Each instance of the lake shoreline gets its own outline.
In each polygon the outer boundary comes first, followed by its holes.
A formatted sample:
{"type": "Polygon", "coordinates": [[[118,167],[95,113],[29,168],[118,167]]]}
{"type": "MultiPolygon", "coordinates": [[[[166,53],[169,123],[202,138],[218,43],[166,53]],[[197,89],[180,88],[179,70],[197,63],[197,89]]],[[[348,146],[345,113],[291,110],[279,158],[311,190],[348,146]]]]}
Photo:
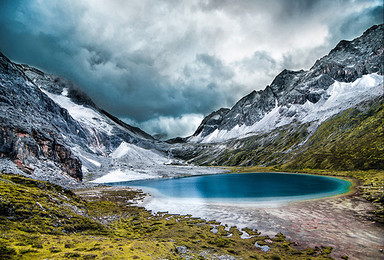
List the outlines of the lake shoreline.
{"type": "Polygon", "coordinates": [[[374,206],[363,198],[358,190],[335,196],[305,201],[297,201],[290,204],[279,209],[269,209],[267,213],[274,216],[279,215],[274,221],[282,226],[281,231],[291,240],[297,242],[299,249],[308,246],[324,245],[331,246],[335,249],[331,255],[337,259],[344,255],[348,255],[352,259],[378,259],[384,257],[382,252],[384,245],[384,238],[382,235],[384,231],[384,225],[373,220],[373,216],[374,206]]]}
{"type": "MultiPolygon", "coordinates": [[[[345,180],[351,183],[349,190],[341,194],[318,198],[290,202],[283,206],[274,208],[259,208],[252,211],[252,216],[261,220],[253,225],[248,227],[257,229],[266,235],[272,235],[280,232],[287,236],[287,239],[296,243],[298,248],[302,249],[308,246],[312,247],[321,246],[332,246],[334,249],[332,256],[339,259],[342,255],[347,255],[354,259],[372,259],[379,258],[384,256],[380,251],[384,244],[384,240],[381,235],[384,230],[384,225],[373,221],[371,212],[374,211],[374,206],[363,198],[359,188],[362,184],[362,181],[352,177],[326,174],[327,176],[345,180]],[[267,225],[260,223],[264,220],[267,225]],[[274,229],[272,226],[279,227],[274,229]]],[[[150,195],[144,198],[140,205],[144,206],[153,199],[150,195]]],[[[216,220],[227,225],[225,218],[216,218],[216,220]]],[[[226,207],[228,211],[239,211],[237,207],[230,208],[226,207]]],[[[323,174],[308,173],[311,175],[324,176],[323,174]]],[[[302,173],[292,173],[295,174],[304,174],[302,173]]]]}
{"type": "MultiPolygon", "coordinates": [[[[293,202],[278,208],[259,208],[252,210],[247,217],[254,220],[249,228],[255,228],[264,235],[273,236],[280,232],[284,234],[289,241],[296,243],[298,249],[304,249],[309,246],[310,247],[330,246],[334,248],[331,256],[337,259],[346,255],[353,259],[378,259],[384,255],[380,252],[384,244],[384,240],[381,234],[384,229],[384,225],[376,222],[372,221],[372,216],[369,212],[373,210],[373,206],[361,196],[360,192],[356,190],[336,196],[293,202]]],[[[241,228],[245,227],[222,217],[215,219],[223,224],[227,224],[241,228]]],[[[139,206],[143,206],[153,198],[148,194],[137,201],[139,206]]],[[[234,206],[225,208],[227,212],[237,212],[242,210],[238,207],[234,206]]],[[[119,186],[105,187],[116,191],[128,189],[127,187],[119,186]]]]}

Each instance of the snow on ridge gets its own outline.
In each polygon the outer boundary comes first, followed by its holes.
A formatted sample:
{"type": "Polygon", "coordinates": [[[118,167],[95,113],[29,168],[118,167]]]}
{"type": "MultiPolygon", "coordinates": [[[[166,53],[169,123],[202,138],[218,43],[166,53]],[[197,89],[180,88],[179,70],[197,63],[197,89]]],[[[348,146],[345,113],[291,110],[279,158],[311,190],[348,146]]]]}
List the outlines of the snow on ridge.
{"type": "Polygon", "coordinates": [[[124,142],[123,142],[119,145],[120,146],[116,148],[115,151],[114,151],[109,155],[113,158],[119,158],[123,156],[128,153],[131,148],[129,147],[128,143],[124,142]]]}
{"type": "Polygon", "coordinates": [[[68,88],[64,88],[61,94],[63,96],[68,96],[68,88]]]}
{"type": "Polygon", "coordinates": [[[46,95],[59,105],[67,110],[71,116],[83,126],[97,130],[97,131],[107,133],[108,135],[112,135],[113,125],[105,119],[105,117],[98,112],[93,109],[89,108],[85,106],[74,103],[69,97],[61,95],[57,95],[49,92],[45,90],[41,89],[46,95]]]}
{"type": "Polygon", "coordinates": [[[94,160],[84,157],[84,158],[93,164],[98,167],[101,167],[101,163],[98,162],[94,160]]]}
{"type": "Polygon", "coordinates": [[[157,153],[152,150],[145,149],[129,143],[123,141],[109,156],[113,158],[114,159],[119,159],[123,157],[128,157],[131,163],[136,162],[142,164],[159,164],[161,165],[167,162],[167,158],[157,153]]]}
{"type": "Polygon", "coordinates": [[[298,104],[291,104],[287,106],[277,106],[260,120],[251,126],[237,125],[230,130],[216,130],[203,138],[200,134],[189,139],[190,142],[198,142],[205,143],[220,142],[234,138],[244,137],[255,134],[268,132],[282,126],[287,125],[295,121],[303,123],[311,122],[315,121],[322,122],[334,115],[358,104],[363,101],[371,99],[379,96],[384,95],[383,76],[373,73],[357,79],[353,82],[349,83],[335,81],[322,96],[316,104],[309,101],[302,105],[298,104]]]}

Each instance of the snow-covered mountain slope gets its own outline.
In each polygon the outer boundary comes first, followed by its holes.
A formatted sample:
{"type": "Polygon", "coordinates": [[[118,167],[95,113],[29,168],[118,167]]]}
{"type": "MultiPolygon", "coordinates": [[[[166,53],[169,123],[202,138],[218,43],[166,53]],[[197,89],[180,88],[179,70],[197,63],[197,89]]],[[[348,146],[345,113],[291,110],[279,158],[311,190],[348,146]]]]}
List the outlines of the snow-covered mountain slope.
{"type": "Polygon", "coordinates": [[[92,182],[98,183],[126,181],[142,179],[151,179],[165,177],[173,177],[193,175],[209,174],[223,172],[223,170],[209,168],[190,166],[192,165],[173,165],[174,159],[169,156],[165,157],[153,150],[144,149],[128,143],[122,142],[118,148],[109,155],[110,162],[107,174],[94,175],[92,182]]]}
{"type": "Polygon", "coordinates": [[[268,132],[257,134],[242,138],[234,138],[220,143],[183,143],[175,144],[172,151],[174,155],[194,164],[216,166],[273,166],[277,172],[282,168],[291,170],[304,169],[349,170],[383,169],[384,165],[384,123],[384,95],[381,96],[361,102],[353,107],[336,114],[321,123],[314,121],[305,123],[295,122],[277,128],[268,132]]]}
{"type": "Polygon", "coordinates": [[[277,105],[259,121],[252,125],[247,126],[245,124],[241,126],[237,125],[229,131],[224,129],[220,131],[217,127],[211,134],[203,137],[199,135],[192,137],[189,141],[200,142],[221,142],[232,138],[243,137],[256,134],[265,133],[275,129],[295,122],[304,123],[315,121],[321,123],[332,116],[340,112],[367,100],[384,95],[383,80],[383,76],[373,73],[357,79],[353,82],[349,83],[335,81],[321,96],[317,102],[313,103],[308,100],[303,104],[295,104],[277,105]]]}
{"type": "Polygon", "coordinates": [[[54,75],[47,74],[27,65],[19,65],[27,76],[45,93],[52,99],[62,107],[68,110],[72,117],[78,121],[83,126],[88,129],[111,136],[116,135],[123,139],[128,138],[130,142],[138,142],[138,140],[154,140],[153,137],[138,128],[129,125],[124,123],[103,110],[97,107],[91,99],[77,86],[67,79],[54,75]]]}
{"type": "Polygon", "coordinates": [[[115,117],[97,107],[90,98],[71,82],[64,78],[48,74],[27,65],[15,64],[0,53],[0,129],[0,170],[6,172],[13,172],[26,173],[36,178],[51,181],[64,186],[78,185],[80,180],[102,182],[131,180],[135,179],[169,177],[219,172],[218,170],[201,168],[190,166],[176,166],[184,163],[172,157],[171,147],[169,143],[157,141],[151,136],[140,129],[126,124],[115,117]]]}
{"type": "Polygon", "coordinates": [[[188,141],[194,143],[200,143],[221,142],[233,138],[238,138],[268,132],[277,128],[294,122],[301,124],[315,121],[319,124],[328,118],[363,101],[383,95],[384,48],[382,37],[384,29],[384,25],[378,25],[370,28],[360,37],[350,41],[342,41],[326,56],[317,61],[309,71],[292,71],[284,70],[275,78],[271,84],[261,91],[254,91],[237,102],[231,110],[220,110],[220,114],[214,113],[206,117],[195,133],[188,141]],[[214,115],[220,120],[211,120],[214,115]]]}

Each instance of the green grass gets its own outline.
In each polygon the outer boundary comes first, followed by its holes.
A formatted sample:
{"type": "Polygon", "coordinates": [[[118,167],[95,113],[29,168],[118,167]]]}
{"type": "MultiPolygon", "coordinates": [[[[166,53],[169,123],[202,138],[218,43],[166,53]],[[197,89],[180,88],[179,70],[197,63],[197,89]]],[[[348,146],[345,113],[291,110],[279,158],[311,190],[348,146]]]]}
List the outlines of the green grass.
{"type": "Polygon", "coordinates": [[[186,247],[188,258],[193,259],[210,259],[216,256],[231,255],[243,259],[312,259],[329,259],[330,249],[326,247],[310,248],[303,250],[298,250],[280,234],[273,238],[262,236],[255,230],[245,230],[256,237],[249,239],[240,239],[241,232],[233,227],[227,232],[221,224],[218,228],[218,233],[214,234],[210,231],[213,224],[220,224],[213,221],[209,222],[189,216],[173,215],[165,213],[154,214],[140,207],[129,205],[126,201],[125,196],[135,197],[144,195],[130,190],[101,190],[98,197],[89,197],[85,200],[70,191],[48,183],[34,180],[20,176],[0,174],[0,259],[164,259],[181,259],[184,255],[176,249],[181,246],[186,247]],[[266,244],[271,247],[271,252],[263,252],[254,246],[256,240],[260,246],[266,244]],[[234,235],[227,237],[229,233],[234,235]]]}
{"type": "Polygon", "coordinates": [[[309,168],[316,169],[347,170],[369,170],[373,169],[384,170],[384,107],[383,98],[380,101],[372,104],[366,104],[359,108],[350,109],[333,117],[322,124],[308,141],[303,151],[288,162],[282,166],[286,168],[297,169],[309,168]]]}

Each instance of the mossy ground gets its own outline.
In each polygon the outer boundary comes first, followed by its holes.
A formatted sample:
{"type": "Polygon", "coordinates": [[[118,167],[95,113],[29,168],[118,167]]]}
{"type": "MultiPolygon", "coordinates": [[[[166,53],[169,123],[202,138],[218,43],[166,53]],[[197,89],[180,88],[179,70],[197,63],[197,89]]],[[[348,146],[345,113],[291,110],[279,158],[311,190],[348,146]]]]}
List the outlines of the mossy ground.
{"type": "Polygon", "coordinates": [[[281,233],[273,238],[262,236],[256,231],[246,230],[253,237],[249,239],[240,239],[241,232],[234,227],[227,231],[219,223],[211,222],[189,216],[172,215],[165,213],[154,214],[140,207],[129,205],[126,196],[135,196],[135,192],[130,190],[114,191],[102,191],[102,196],[88,197],[86,201],[72,192],[51,184],[26,178],[21,176],[0,174],[0,259],[184,259],[216,259],[220,256],[233,256],[240,259],[330,259],[329,255],[332,249],[327,247],[311,248],[304,250],[297,250],[281,233]],[[271,250],[265,253],[254,246],[256,241],[260,245],[268,245],[271,250]],[[218,225],[216,234],[211,232],[212,225],[218,225]]]}

